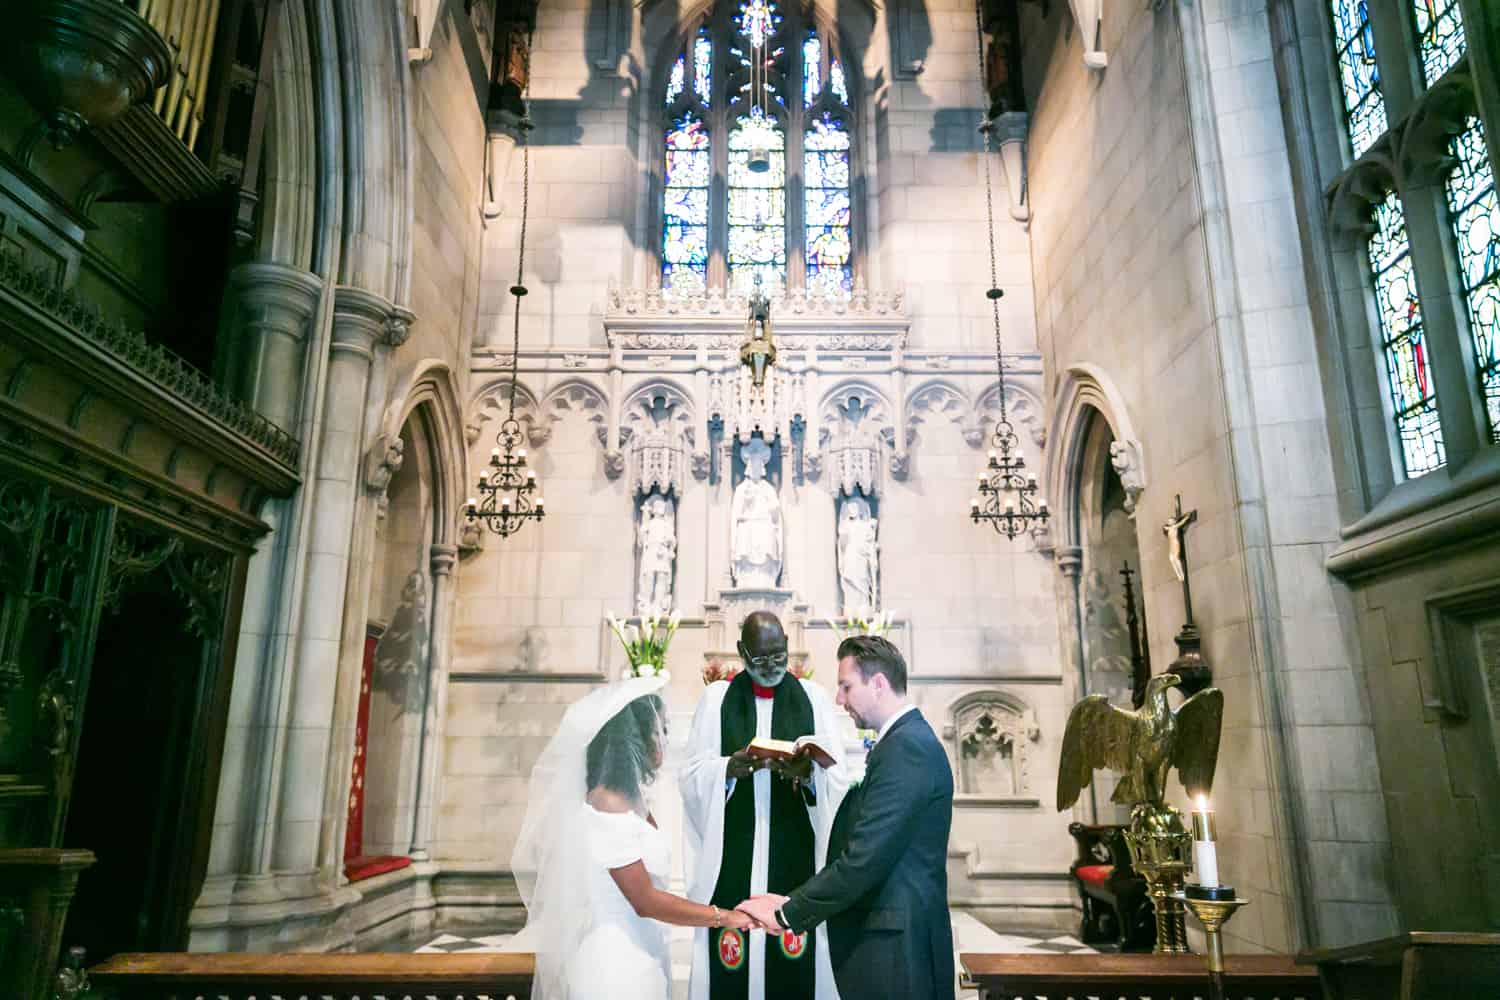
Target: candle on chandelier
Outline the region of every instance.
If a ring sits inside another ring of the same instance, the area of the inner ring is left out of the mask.
[[[518,460],[522,463],[524,463],[527,457],[527,450],[524,448],[519,448],[516,453]]]
[[[498,464],[500,456],[500,450],[498,447],[492,449],[491,456],[491,460],[492,464]]]
[[[1039,499],[1039,507],[1040,511],[1043,515],[1047,514],[1049,509],[1047,500],[1044,498]]]
[[[991,465],[995,465],[997,458],[997,452],[993,449],[988,450],[988,460]]]
[[[971,499],[971,514],[976,516],[979,514],[980,506],[980,500],[976,497]]]
[[[1034,489],[1037,484],[1037,478],[1035,472],[1029,472],[1027,475],[1027,480],[1028,488]]]
[[[1008,496],[1005,501],[1005,506],[1007,514],[1012,513],[1014,509],[1015,503],[1014,498]]]
[[[503,510],[508,512],[512,503],[511,497],[504,497],[501,501],[501,506]]]
[[[1213,815],[1206,797],[1200,794],[1197,798],[1197,808],[1191,812],[1193,847],[1194,869],[1197,884],[1209,888],[1216,888],[1220,885],[1218,877],[1214,822]]]
[[[1014,458],[1014,465],[1019,468],[1024,465],[1024,454],[1021,449],[1018,448],[1015,453]]]
[[[534,469],[527,469],[527,475],[528,485],[535,485],[536,475]]]
[[[545,501],[543,497],[538,496],[535,503],[536,511],[540,514],[544,512]]]
[[[473,516],[477,511],[477,504],[475,498],[468,498],[465,504],[466,511],[469,516]]]
[[[489,474],[487,470],[482,470],[479,476],[479,484],[482,489],[487,485]]]

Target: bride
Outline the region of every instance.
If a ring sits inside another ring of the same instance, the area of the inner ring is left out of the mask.
[[[533,769],[527,811],[512,859],[512,868],[528,914],[527,925],[507,949],[533,952],[537,958],[532,1000],[667,1000],[672,989],[666,925],[749,928],[753,922],[741,912],[695,903],[663,890],[670,871],[670,845],[647,808],[643,793],[663,763],[667,735],[661,678],[632,678],[595,690],[571,706]]]

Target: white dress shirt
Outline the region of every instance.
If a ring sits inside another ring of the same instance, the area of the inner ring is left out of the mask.
[[[878,744],[884,737],[898,719],[907,714],[916,710],[916,706],[912,704],[908,703],[888,718],[878,731],[875,742]]]

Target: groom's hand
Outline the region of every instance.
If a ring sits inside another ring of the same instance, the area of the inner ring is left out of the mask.
[[[776,912],[789,898],[772,892],[749,898],[735,908],[753,918],[759,926],[768,931],[779,933],[786,930],[776,918]]]

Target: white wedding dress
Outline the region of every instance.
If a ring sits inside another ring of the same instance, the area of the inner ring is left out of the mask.
[[[617,886],[610,871],[642,860],[655,887],[664,890],[670,873],[670,846],[665,835],[636,812],[606,813],[584,804],[577,820],[588,832],[588,885],[590,928],[575,954],[567,963],[568,1000],[667,1000],[670,996],[670,961],[665,924],[639,916]]]

